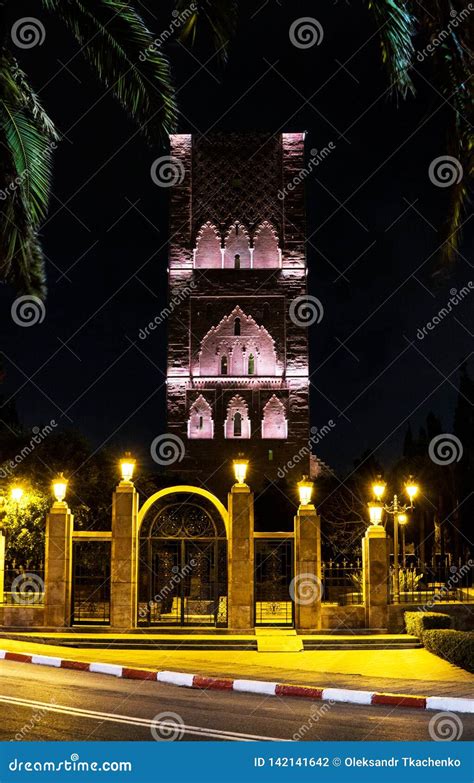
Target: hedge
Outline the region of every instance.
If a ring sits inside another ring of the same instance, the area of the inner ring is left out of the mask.
[[[449,615],[437,612],[423,612],[418,611],[414,612],[405,612],[404,617],[407,634],[415,636],[423,640],[425,631],[435,629],[450,629],[452,625],[452,621]]]
[[[423,643],[426,649],[451,663],[468,671],[474,673],[474,632],[469,632],[446,629],[437,629],[423,631]]]

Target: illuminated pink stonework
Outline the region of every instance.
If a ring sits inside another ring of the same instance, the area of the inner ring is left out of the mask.
[[[304,167],[304,133],[263,134],[238,134],[198,136],[179,134],[171,135],[171,154],[182,162],[184,179],[171,189],[169,273],[170,299],[180,302],[169,315],[167,390],[168,430],[182,439],[186,449],[183,460],[172,467],[190,484],[202,482],[224,499],[231,479],[229,462],[241,452],[250,460],[249,475],[253,488],[258,489],[266,479],[277,480],[279,470],[301,452],[303,456],[296,462],[295,479],[309,471],[309,428],[307,331],[290,320],[289,310],[292,300],[307,293],[305,244],[306,234],[303,185],[296,177]]]

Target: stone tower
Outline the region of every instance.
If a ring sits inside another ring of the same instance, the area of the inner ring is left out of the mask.
[[[307,294],[305,243],[305,203],[301,172],[304,167],[304,133],[261,134],[228,134],[201,135],[179,134],[171,135],[171,149],[178,181],[171,189],[170,221],[167,398],[168,432],[180,438],[184,445],[184,458],[169,468],[187,483],[203,486],[224,499],[233,479],[231,460],[241,453],[250,460],[248,479],[257,492],[267,480],[287,476],[294,482],[309,470],[308,348],[307,331],[294,309]]]

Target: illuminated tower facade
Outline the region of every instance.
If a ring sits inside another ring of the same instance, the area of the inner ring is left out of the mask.
[[[257,492],[269,477],[272,481],[286,475],[293,480],[309,470],[308,348],[307,331],[294,312],[299,297],[307,296],[305,241],[306,227],[304,193],[301,172],[304,167],[304,133],[256,134],[171,135],[171,151],[180,181],[171,188],[170,220],[167,397],[168,431],[184,442],[184,458],[171,467],[188,483],[204,486],[223,498],[231,482],[231,459],[242,453],[250,460],[249,482]]]

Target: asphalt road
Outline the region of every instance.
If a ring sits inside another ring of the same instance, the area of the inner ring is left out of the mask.
[[[0,740],[49,740],[53,741],[120,740],[229,740],[233,741],[276,740],[430,740],[429,724],[434,712],[378,706],[370,707],[291,698],[272,697],[226,692],[193,690],[146,681],[123,680],[103,675],[54,669],[0,660]],[[459,715],[462,723],[462,740],[474,740],[474,714]]]

